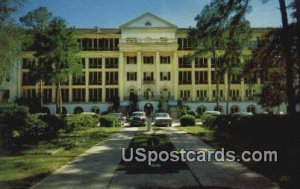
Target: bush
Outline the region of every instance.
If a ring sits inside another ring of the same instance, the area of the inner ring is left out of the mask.
[[[56,135],[59,130],[64,128],[65,124],[65,119],[64,121],[63,117],[56,115],[40,115],[39,118],[45,122],[46,122],[48,126],[47,131],[47,136],[50,138],[56,136]]]
[[[209,127],[213,127],[217,126],[216,122],[217,123],[218,116],[210,114],[204,114],[201,116],[201,120],[205,126]]]
[[[188,110],[185,112],[189,115],[193,115],[192,116],[196,117],[196,112],[192,110]]]
[[[190,115],[186,114],[188,115],[183,115],[180,119],[181,126],[195,126],[195,117],[191,115]]]
[[[120,126],[116,117],[112,115],[102,115],[100,118],[100,126],[103,127],[113,127],[114,125],[115,122],[115,126]]]
[[[15,147],[19,146],[23,143],[31,141],[35,141],[44,136],[47,135],[47,124],[38,118],[38,116],[29,113],[29,108],[24,106],[10,106],[0,110],[0,137],[1,141],[4,146]]]
[[[99,121],[99,116],[97,115],[79,114],[73,114],[75,115],[70,115],[65,117],[65,127],[63,128],[66,132],[70,132],[75,129],[79,129],[85,127],[95,127]]]

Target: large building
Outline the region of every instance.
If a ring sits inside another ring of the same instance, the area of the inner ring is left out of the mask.
[[[188,37],[188,29],[179,27],[150,13],[147,13],[137,18],[132,20],[116,29],[95,28],[91,29],[76,29],[76,37],[81,45],[80,55],[83,66],[82,75],[76,76],[69,75],[69,81],[62,86],[63,106],[64,112],[71,113],[85,111],[106,111],[110,104],[110,99],[118,94],[121,104],[124,108],[128,103],[130,92],[138,95],[140,109],[143,110],[145,105],[152,105],[155,110],[161,97],[174,112],[179,102],[197,111],[210,110],[215,110],[216,83],[214,69],[210,55],[195,58],[192,62],[186,57],[194,51],[192,42]],[[230,99],[230,112],[245,111],[251,111],[260,112],[265,111],[257,103],[255,99],[255,93],[259,92],[262,81],[258,77],[256,85],[248,85],[246,79],[239,76],[233,77],[229,96],[227,96],[228,82],[228,77],[226,73],[220,84],[221,109],[224,113],[226,99]],[[29,69],[36,61],[32,52],[26,51],[12,72],[11,76],[2,86],[2,102],[11,102],[17,97],[34,98],[38,92],[38,85],[30,78]],[[44,88],[45,109],[49,109],[50,113],[55,113],[55,86],[46,82]],[[256,28],[253,36],[244,52],[250,54],[258,39],[267,30],[262,28]]]

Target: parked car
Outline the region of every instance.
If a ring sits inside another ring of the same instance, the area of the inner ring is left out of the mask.
[[[168,113],[156,113],[154,117],[154,125],[161,126],[167,126],[171,127],[172,125],[172,119]]]
[[[118,121],[121,126],[124,125],[126,118],[127,117],[124,117],[122,113],[110,113],[110,115],[112,115],[116,117]]]
[[[130,120],[130,125],[133,126],[140,126],[145,125],[147,117],[146,116],[145,112],[141,112],[141,111],[139,112],[134,112],[133,111],[132,116]]]
[[[221,112],[217,111],[205,111],[202,115],[210,114],[211,115],[221,115]]]
[[[251,112],[237,112],[232,115],[243,116],[251,116],[254,114]]]

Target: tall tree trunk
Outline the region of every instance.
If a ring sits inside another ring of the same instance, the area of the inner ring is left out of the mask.
[[[227,91],[226,108],[226,115],[228,115],[230,113],[229,108],[230,95],[231,85],[231,81],[232,75],[231,70],[231,66],[234,60],[234,59],[232,56],[230,63],[229,61],[227,71],[228,77],[227,82],[228,86]]]
[[[285,62],[286,66],[286,81],[287,85],[286,91],[288,102],[287,112],[290,114],[295,114],[296,110],[295,105],[295,93],[293,84],[294,84],[293,63],[291,58],[292,56],[291,52],[292,44],[292,39],[290,34],[291,34],[288,23],[288,19],[287,15],[286,6],[285,0],[279,0],[282,22],[283,27],[281,37],[283,49],[283,53],[282,57]]]
[[[216,106],[218,110],[219,106],[219,101],[220,103],[219,96],[219,80],[218,67],[217,63],[218,63],[216,55],[216,50],[215,43],[213,40],[213,54],[214,66],[215,70],[214,74],[215,72],[216,86]]]
[[[298,78],[300,81],[300,2],[299,0],[295,0],[296,14],[296,18],[297,22],[296,23],[296,27],[297,43],[297,48],[298,64]],[[300,86],[298,86],[298,90],[300,90]],[[299,82],[298,84],[300,85]]]

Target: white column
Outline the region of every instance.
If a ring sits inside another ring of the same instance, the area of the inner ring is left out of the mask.
[[[85,102],[89,102],[89,87],[88,89],[89,83],[89,66],[88,61],[85,61]]]
[[[156,54],[155,71],[155,88],[154,95],[158,96],[159,95],[160,95],[159,87],[160,79],[160,68],[159,70],[160,64],[160,54],[157,50]]]
[[[241,83],[241,88],[240,86],[241,93],[240,91],[241,95],[241,100],[244,101],[245,99],[245,87],[244,78],[242,78]]]
[[[106,83],[105,68],[105,58],[102,58],[102,68],[101,66],[102,72],[102,102],[105,102],[106,92],[106,85],[105,81]]]
[[[123,101],[124,99],[124,83],[125,85],[124,80],[125,82],[124,73],[124,59],[123,52],[120,52],[119,55],[119,74],[118,78],[119,94],[120,100]]]
[[[173,58],[172,71],[172,75],[171,75],[173,83],[173,95],[175,100],[178,100],[178,92],[179,94],[178,88],[178,84],[179,86],[178,81],[178,55],[176,50],[173,54]]]
[[[224,75],[224,87],[225,85],[224,90],[225,90],[224,93],[225,100],[227,100],[229,98],[228,95],[228,75],[227,71]]]
[[[72,88],[73,88],[72,83],[73,78],[72,74],[69,74],[69,83],[68,87],[69,93],[69,97],[68,102],[72,102],[73,101],[73,97]]]
[[[208,100],[211,101],[212,99],[212,90],[211,77],[212,73],[211,75],[212,68],[211,70],[211,58],[208,58]]]
[[[143,80],[142,76],[143,78],[142,63],[142,56],[140,51],[138,52],[137,53],[137,80],[138,84],[137,89],[138,91],[137,92],[138,96],[141,96],[142,94],[142,86]]]
[[[195,78],[195,62],[193,59],[192,64],[192,89],[191,93],[192,91],[192,95],[191,98],[192,96],[192,101],[195,101],[196,99],[196,93]]]

